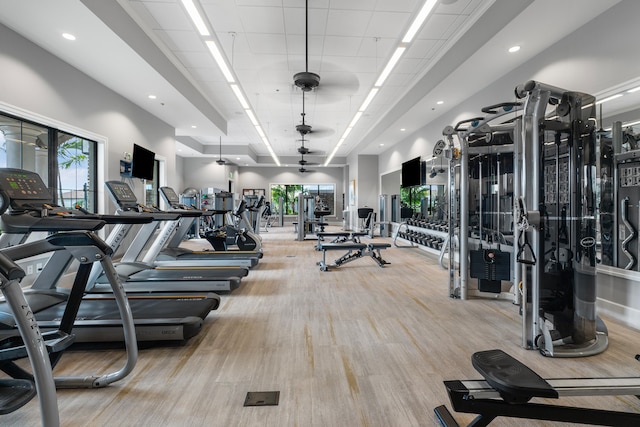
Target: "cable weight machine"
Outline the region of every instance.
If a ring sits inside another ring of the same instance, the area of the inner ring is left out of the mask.
[[[520,186],[523,197],[519,199],[516,211],[516,225],[519,229],[518,249],[522,281],[523,348],[538,349],[544,356],[559,357],[577,357],[597,354],[605,350],[608,344],[606,327],[596,316],[596,135],[595,98],[587,94],[568,91],[533,81],[529,81],[515,89],[517,97],[525,100],[523,119],[522,139],[524,144],[523,163]],[[545,116],[549,105],[556,106],[550,116]]]
[[[513,231],[513,199],[519,197],[519,173],[520,119],[506,117],[518,113],[522,104],[514,101],[487,106],[481,110],[487,117],[477,117],[459,122],[454,127],[448,126],[442,131],[452,146],[454,134],[460,142],[460,156],[450,169],[450,186],[459,186],[458,197],[460,225],[459,230],[459,270],[455,272],[455,266],[450,265],[449,289],[451,297],[466,300],[469,296],[512,300],[514,304],[519,304],[519,294],[516,289],[520,281],[519,270],[515,268],[516,260]],[[512,282],[511,291],[502,291],[503,282]],[[457,241],[450,226],[449,242]],[[468,286],[470,279],[475,279],[478,285],[474,288]]]

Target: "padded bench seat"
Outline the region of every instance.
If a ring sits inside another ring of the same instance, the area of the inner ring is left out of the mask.
[[[319,242],[317,246],[318,250],[322,251],[322,260],[317,263],[320,267],[321,271],[328,271],[330,267],[338,267],[341,265],[366,256],[370,257],[381,267],[389,263],[381,257],[380,251],[392,246],[388,243],[367,243],[355,242],[327,243]],[[326,264],[326,252],[335,250],[346,251],[346,253],[339,258],[335,260],[334,264],[330,265]]]
[[[338,232],[317,232],[316,235],[318,239],[318,243],[315,248],[320,251],[320,244],[325,241],[325,238],[333,238],[329,243],[335,243],[348,242],[350,241],[360,243],[360,237],[367,235],[367,232],[357,232],[345,231],[341,232],[337,231]]]

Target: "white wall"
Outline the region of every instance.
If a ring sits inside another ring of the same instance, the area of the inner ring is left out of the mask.
[[[176,173],[174,129],[170,126],[104,86],[4,26],[0,25],[0,68],[2,72],[0,80],[0,103],[13,114],[24,112],[30,119],[93,139],[102,139],[105,143],[105,158],[101,159],[100,167],[104,167],[106,180],[119,180],[119,162],[124,152],[131,152],[135,143],[153,151],[164,159],[168,185],[176,185]],[[136,180],[136,194],[141,200],[144,194],[140,180]],[[100,203],[102,211],[111,211],[115,208],[109,204],[106,208]]]

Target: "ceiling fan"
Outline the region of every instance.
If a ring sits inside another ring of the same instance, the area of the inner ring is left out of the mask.
[[[304,92],[307,92],[312,90],[318,86],[320,82],[320,77],[319,75],[308,70],[308,0],[305,0],[305,71],[294,74],[294,84],[298,87]]]
[[[310,154],[313,152],[307,147],[305,147],[305,141],[304,134],[302,134],[301,142],[301,146],[299,147],[297,151],[302,155],[305,155]]]
[[[217,160],[216,161],[217,164],[223,166],[221,165],[225,165],[226,161],[221,157],[221,138],[220,136],[219,149],[219,159]]]

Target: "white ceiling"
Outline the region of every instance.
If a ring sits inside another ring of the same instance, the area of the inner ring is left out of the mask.
[[[179,0],[21,0],[0,0],[0,22],[47,50],[176,128],[178,156],[218,156],[221,137],[223,157],[240,165],[274,165],[273,160],[221,74]],[[477,92],[602,13],[620,0],[441,0],[365,114],[336,155],[333,164],[344,164],[348,153],[379,154]],[[306,94],[306,122],[314,128],[305,145],[315,151],[309,160],[321,162],[335,145],[421,7],[423,0],[309,0],[308,70],[322,76],[319,88]],[[305,70],[305,0],[199,0],[200,7],[282,164],[296,162],[300,143],[295,126],[301,123],[302,93],[293,83],[293,74]],[[550,12],[562,17],[562,25],[531,26],[541,14]],[[505,53],[513,43],[524,47],[516,54]],[[66,31],[78,37],[73,43],[59,36]]]

